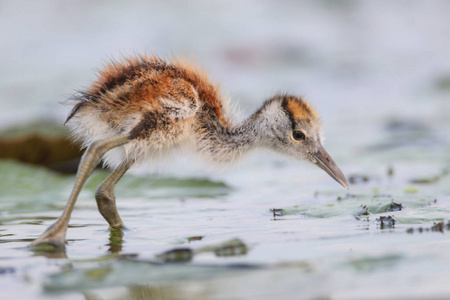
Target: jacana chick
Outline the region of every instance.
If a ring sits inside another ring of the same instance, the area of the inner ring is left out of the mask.
[[[114,193],[114,186],[132,165],[148,160],[159,159],[175,148],[192,147],[202,156],[217,162],[223,163],[235,161],[254,148],[268,148],[287,155],[312,162],[324,170],[344,187],[348,188],[346,178],[321,144],[321,120],[312,107],[300,97],[284,94],[276,95],[265,102],[259,110],[242,123],[234,124],[226,117],[224,101],[219,92],[218,87],[210,82],[206,74],[192,64],[185,61],[173,61],[167,62],[154,56],[141,56],[110,63],[100,72],[97,80],[86,90],[73,96],[74,106],[66,121],[71,125],[75,139],[82,142],[87,149],[81,160],[73,189],[62,216],[41,235],[31,245],[50,244],[61,248],[65,246],[65,238],[70,216],[79,193],[86,180],[101,160],[114,171],[98,188],[95,195],[99,211],[113,229],[122,229],[124,225],[117,211]]]

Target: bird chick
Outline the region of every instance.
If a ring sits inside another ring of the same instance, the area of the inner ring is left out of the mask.
[[[98,188],[95,196],[99,211],[112,228],[121,230],[124,226],[116,208],[114,190],[115,185],[131,166],[149,160],[162,158],[175,148],[192,147],[202,156],[215,162],[224,163],[235,161],[254,148],[266,148],[316,164],[343,186],[348,189],[346,178],[321,144],[321,122],[319,116],[309,104],[299,97],[286,94],[275,95],[264,103],[258,111],[239,124],[233,124],[227,117],[224,100],[220,95],[218,87],[210,82],[206,74],[191,63],[184,61],[165,61],[154,56],[141,56],[109,63],[99,74],[98,78],[87,90],[80,92],[73,97],[74,105],[66,121],[72,126],[73,136],[87,148],[79,166],[74,186],[62,216],[41,235],[31,245],[51,244],[62,249],[65,245],[65,238],[70,216],[81,188],[94,169],[102,161],[114,171]]]

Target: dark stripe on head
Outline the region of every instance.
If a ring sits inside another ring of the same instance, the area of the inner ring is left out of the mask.
[[[289,96],[285,95],[287,96],[282,96],[281,106],[283,109],[283,110],[287,115],[291,123],[292,128],[294,131],[296,123],[294,116],[290,109],[288,108],[289,102]]]

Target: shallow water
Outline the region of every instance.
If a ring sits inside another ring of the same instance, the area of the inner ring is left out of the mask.
[[[0,163],[0,298],[8,299],[19,294],[21,299],[273,299],[450,298],[449,276],[450,164],[450,103],[447,82],[450,71],[450,46],[444,37],[450,32],[448,20],[449,5],[445,0],[405,6],[388,1],[366,2],[343,1],[340,6],[328,1],[287,2],[280,4],[246,2],[232,5],[220,1],[202,10],[175,1],[125,6],[113,1],[109,6],[93,6],[77,18],[73,11],[48,1],[28,12],[12,1],[3,3],[0,28],[11,28],[0,42],[5,52],[0,57],[3,75],[0,81],[0,126],[4,127],[39,118],[52,118],[61,122],[68,111],[58,104],[71,91],[93,78],[91,70],[104,56],[141,49],[153,50],[159,53],[190,53],[222,83],[224,91],[241,101],[245,115],[256,109],[262,99],[278,89],[306,95],[323,116],[327,150],[352,182],[347,192],[317,167],[264,152],[253,153],[236,167],[214,170],[187,159],[181,159],[165,172],[150,177],[139,169],[125,176],[116,189],[119,211],[127,227],[124,232],[110,232],[97,210],[94,198],[95,188],[108,174],[97,170],[88,181],[77,202],[67,235],[66,253],[34,252],[26,247],[60,215],[75,178],[44,169],[6,160]],[[395,218],[395,224],[382,223],[381,216]],[[390,211],[392,202],[402,204],[402,209]],[[78,4],[72,8],[83,12],[86,4]],[[123,24],[117,25],[117,14],[123,15]]]
[[[445,175],[436,182],[429,184],[410,184],[411,176],[402,174],[411,170],[418,174],[427,172],[420,162],[396,165],[392,177],[387,175],[387,165],[365,173],[370,181],[353,185],[347,193],[324,174],[309,167],[308,176],[296,177],[300,165],[295,162],[281,164],[259,163],[260,156],[256,155],[237,171],[223,172],[220,182],[196,177],[160,177],[156,179],[128,176],[117,188],[119,210],[128,228],[124,233],[109,232],[93,201],[95,187],[107,174],[99,170],[91,178],[79,199],[71,221],[66,252],[61,254],[31,251],[25,247],[59,216],[64,204],[64,197],[70,190],[74,176],[61,177],[45,170],[4,161],[1,166],[9,170],[7,177],[16,178],[6,193],[2,187],[0,248],[1,282],[3,290],[18,291],[31,298],[47,298],[132,297],[136,293],[159,299],[214,299],[259,297],[269,300],[277,295],[288,298],[332,297],[338,299],[358,298],[370,292],[370,297],[389,296],[418,297],[434,295],[441,296],[450,293],[445,280],[450,274],[446,266],[450,260],[447,249],[449,245],[447,222],[450,214],[449,177]],[[236,238],[245,244],[246,250],[233,249],[230,256],[220,256],[213,250],[203,251],[204,247],[216,245]],[[167,251],[182,248],[194,250],[192,260],[164,264],[160,255]],[[395,226],[382,226],[379,221],[381,216],[394,216]],[[42,183],[27,186],[30,173],[38,174]],[[392,201],[402,204],[402,211],[389,211]],[[442,231],[432,231],[432,225],[445,220]],[[40,185],[48,185],[48,189],[40,189]],[[436,174],[441,168],[435,165]],[[316,189],[314,182],[322,186]]]

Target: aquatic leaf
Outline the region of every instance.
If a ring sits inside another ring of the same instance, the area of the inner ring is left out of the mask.
[[[156,258],[165,262],[186,262],[191,261],[193,256],[193,252],[192,249],[188,248],[176,248],[178,249],[173,249],[162,253],[157,255],[156,254]]]
[[[408,187],[407,186],[404,190],[405,193],[417,193],[418,191],[418,189],[416,187],[412,186]]]
[[[213,252],[218,256],[230,256],[243,255],[247,254],[248,250],[248,246],[239,239],[233,239],[219,244],[207,246],[201,248],[196,250],[196,253],[207,252]]]

